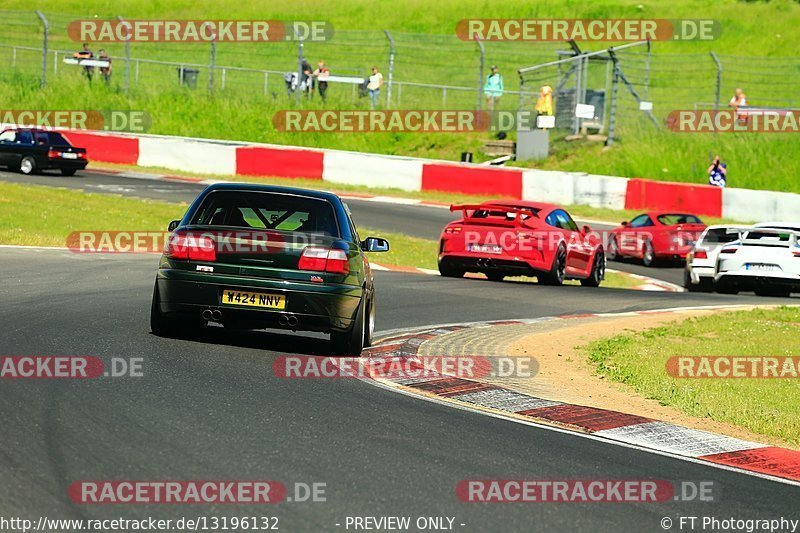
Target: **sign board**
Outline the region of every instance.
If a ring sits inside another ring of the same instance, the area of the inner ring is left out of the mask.
[[[547,129],[548,128],[555,128],[555,116],[551,115],[537,115],[537,128]]]
[[[575,116],[578,118],[589,119],[593,119],[595,115],[595,108],[593,105],[581,104],[577,104],[575,110]]]

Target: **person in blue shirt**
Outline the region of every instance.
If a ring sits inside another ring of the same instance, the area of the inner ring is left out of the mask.
[[[720,187],[726,187],[727,171],[726,164],[722,162],[718,154],[714,159],[708,170],[709,180],[709,185]]]
[[[491,66],[491,73],[488,75],[485,83],[483,89],[486,98],[487,106],[487,110],[493,111],[500,97],[502,96],[504,88],[502,75],[500,74],[496,65]]]

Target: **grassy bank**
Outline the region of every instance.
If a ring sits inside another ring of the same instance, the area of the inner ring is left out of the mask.
[[[154,4],[146,1],[63,0],[56,7],[43,0],[12,0],[1,7],[17,12],[1,15],[8,20],[9,31],[0,36],[0,43],[39,46],[42,34],[32,9],[41,8],[51,21],[50,49],[72,50],[78,45],[67,38],[65,29],[72,20],[88,17],[245,19],[326,20],[336,29],[330,43],[306,43],[305,53],[313,63],[323,58],[336,74],[361,75],[374,63],[387,73],[390,45],[381,30],[392,30],[397,46],[393,80],[421,84],[443,84],[469,88],[477,86],[479,58],[476,45],[455,38],[455,23],[464,18],[710,18],[721,22],[722,34],[713,41],[660,42],[654,43],[647,96],[660,120],[673,109],[689,109],[714,97],[716,72],[708,51],[725,55],[721,95],[724,104],[737,86],[744,86],[751,102],[763,106],[772,101],[796,101],[800,70],[796,60],[787,59],[800,44],[794,21],[800,17],[800,4],[791,0],[762,2],[682,0],[652,5],[635,0],[609,0],[599,3],[554,3],[541,0],[507,3],[487,3],[480,0],[448,0],[432,4],[424,0],[403,0],[401,17],[393,4],[378,5],[364,0],[333,0],[324,3],[283,0],[262,5],[236,3],[230,0]],[[457,160],[463,151],[474,152],[478,161],[488,158],[482,151],[489,133],[288,133],[275,130],[271,118],[277,111],[297,106],[295,99],[286,97],[282,73],[296,69],[297,44],[277,43],[220,43],[216,52],[216,65],[273,70],[271,76],[236,71],[216,72],[214,94],[209,94],[208,44],[133,43],[131,57],[174,62],[168,66],[137,62],[127,96],[124,92],[124,47],[120,42],[103,45],[115,59],[115,71],[110,88],[98,82],[89,87],[76,68],[48,63],[48,87],[39,89],[40,53],[20,50],[12,60],[10,48],[0,48],[0,98],[9,109],[134,109],[147,111],[152,118],[151,132]],[[528,166],[705,184],[709,154],[719,153],[729,165],[729,186],[800,192],[795,170],[799,149],[794,134],[675,134],[650,125],[624,87],[620,90],[617,141],[609,150],[595,143],[565,141],[562,134],[554,135],[551,157]],[[519,89],[516,69],[555,59],[563,43],[486,43],[485,65],[500,64],[508,91]],[[394,89],[393,108],[473,109],[477,100],[473,92],[405,85]],[[353,97],[352,88],[332,85],[326,107],[337,109],[367,108],[366,100]],[[627,56],[622,52],[624,73],[641,93],[645,75],[643,54]],[[197,90],[177,86],[176,63],[200,64]],[[605,69],[589,70],[590,89],[604,89]],[[502,109],[516,109],[517,97],[510,94],[501,100]],[[584,49],[597,50],[608,43],[581,43]],[[304,108],[322,108],[318,100],[299,103]],[[545,74],[552,84],[556,70]]]
[[[800,350],[797,329],[800,322],[800,307],[784,307],[777,309],[733,312],[695,318],[631,335],[622,335],[591,343],[584,350],[600,374],[630,386],[639,394],[692,415],[734,424],[760,434],[779,437],[800,448],[800,405],[797,401],[798,378],[772,379],[679,379],[668,376],[665,365],[671,356],[796,356]]]

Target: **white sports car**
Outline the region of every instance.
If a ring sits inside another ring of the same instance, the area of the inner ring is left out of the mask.
[[[684,287],[691,292],[701,291],[705,292],[713,290],[717,259],[719,252],[723,245],[738,240],[742,231],[748,228],[748,226],[714,225],[703,231],[693,249],[688,253],[684,273]]]
[[[719,292],[736,293],[742,290],[754,290],[758,295],[769,296],[788,296],[793,292],[800,292],[800,223],[760,223],[743,232],[740,239],[725,245],[721,248],[718,255],[715,279]]]

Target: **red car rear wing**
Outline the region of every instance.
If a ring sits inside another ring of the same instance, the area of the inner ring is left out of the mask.
[[[449,207],[451,212],[460,211],[464,211],[465,223],[476,223],[492,225],[513,226],[521,225],[522,219],[520,216],[515,216],[513,220],[497,220],[479,219],[467,220],[472,218],[471,214],[466,213],[469,211],[484,210],[496,210],[508,213],[514,213],[518,215],[528,215],[534,218],[538,218],[536,212],[531,208],[519,208],[500,205],[482,204],[453,204]]]

